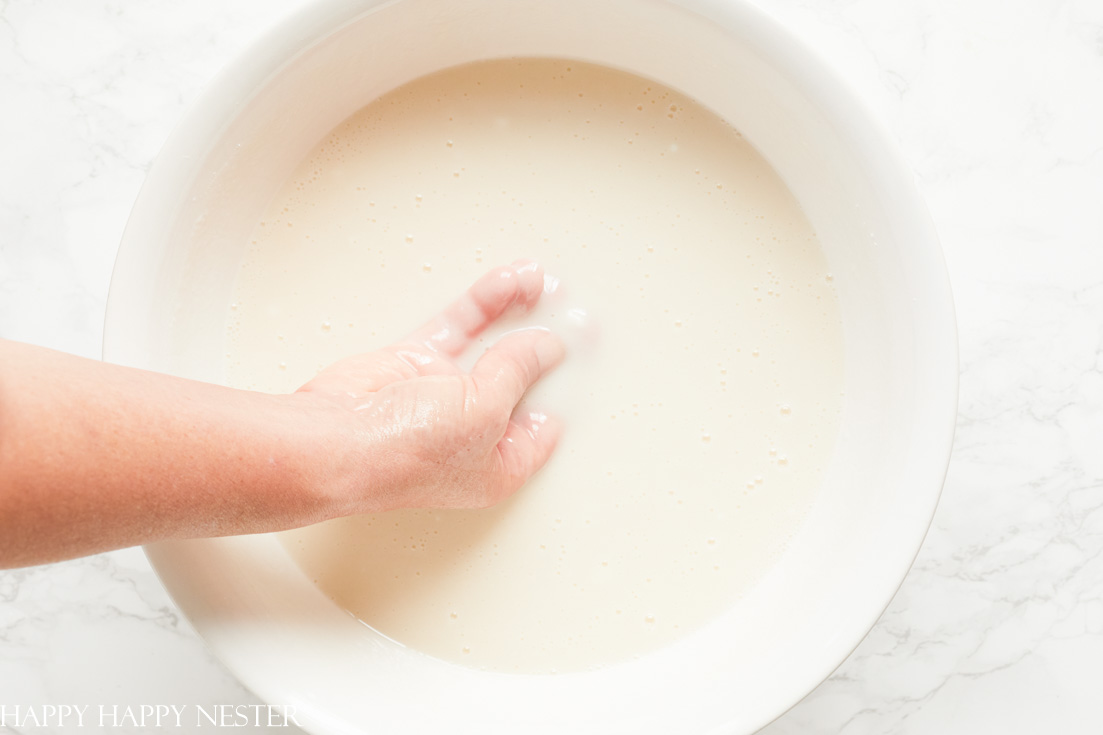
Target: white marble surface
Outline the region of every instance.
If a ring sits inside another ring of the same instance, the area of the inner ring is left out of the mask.
[[[1098,0],[757,0],[809,42],[853,84],[894,131],[920,182],[940,231],[957,300],[961,345],[961,397],[959,427],[944,497],[917,564],[878,626],[829,680],[764,732],[776,735],[803,733],[1103,733],[1103,3]],[[182,111],[223,64],[299,0],[0,0],[0,335],[98,358],[110,269],[126,218],[150,162]],[[214,660],[165,595],[140,551],[128,550],[41,568],[0,573],[0,703],[250,703],[256,701]],[[27,728],[22,732],[96,732],[87,728]],[[111,732],[154,732],[150,726]]]

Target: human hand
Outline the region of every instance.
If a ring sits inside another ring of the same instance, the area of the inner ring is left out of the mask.
[[[541,297],[544,273],[536,263],[520,262],[488,272],[466,294],[405,340],[378,351],[338,361],[290,396],[235,389],[76,357],[33,346],[0,341],[0,568],[37,564],[117,548],[172,539],[278,531],[345,515],[408,507],[486,507],[508,496],[547,460],[556,443],[559,427],[542,413],[516,410],[525,391],[564,357],[564,345],[547,330],[531,329],[510,333],[485,352],[468,374],[454,362],[479,334],[513,306],[527,310]]]
[[[559,428],[555,421],[538,411],[516,411],[517,405],[529,387],[561,361],[565,353],[561,340],[543,328],[524,329],[507,334],[482,355],[468,375],[454,362],[484,330],[512,307],[527,310],[537,302],[543,289],[543,269],[535,262],[521,261],[494,269],[481,278],[461,297],[404,340],[377,351],[339,360],[299,389],[295,397],[318,403],[342,430],[337,441],[336,485],[339,494],[337,515],[407,507],[484,508],[509,496],[545,463],[557,443]]]

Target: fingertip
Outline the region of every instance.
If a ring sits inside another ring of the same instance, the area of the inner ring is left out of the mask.
[[[475,315],[466,326],[465,331],[469,338],[480,332],[496,320],[521,298],[522,292],[522,283],[517,272],[510,266],[499,266],[487,272],[471,286],[464,298],[451,307],[450,311],[459,312],[458,306],[466,311],[465,303],[471,302],[476,310]]]
[[[524,308],[529,308],[537,302],[543,292],[545,283],[545,276],[543,267],[537,261],[530,259],[520,259],[513,262],[510,267],[511,272],[516,276],[518,283],[517,294],[515,303]]]
[[[523,419],[522,426],[531,439],[531,453],[524,481],[526,481],[547,463],[557,446],[562,432],[562,424],[558,419],[540,411],[528,411]]]
[[[524,426],[533,441],[544,447],[543,457],[538,461],[541,466],[557,444],[562,431],[562,423],[558,419],[540,411],[530,411],[525,415]]]
[[[520,488],[537,472],[546,464],[556,447],[562,430],[559,420],[541,411],[526,411],[515,414],[511,419],[506,434],[498,444],[506,473],[509,478],[507,485],[507,496]]]

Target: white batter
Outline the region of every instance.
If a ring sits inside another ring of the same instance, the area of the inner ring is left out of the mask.
[[[841,327],[836,297],[814,234],[784,184],[738,133],[715,115],[675,91],[634,76],[576,62],[513,59],[465,66],[423,78],[386,95],[347,120],[318,146],[277,196],[255,232],[230,313],[228,375],[236,387],[290,392],[337,358],[389,344],[428,318],[491,266],[534,256],[560,284],[523,323],[546,325],[563,335],[572,352],[527,400],[561,416],[566,431],[550,463],[513,498],[489,511],[391,513],[342,519],[284,535],[285,546],[323,591],[366,623],[405,645],[466,666],[540,673],[591,668],[646,652],[700,626],[736,600],[778,558],[809,508],[834,441],[841,403]]]

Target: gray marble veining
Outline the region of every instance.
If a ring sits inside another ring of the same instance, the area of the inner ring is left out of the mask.
[[[847,79],[895,135],[928,201],[945,249],[958,309],[961,349],[961,404],[954,452],[941,505],[913,571],[872,633],[822,686],[764,731],[771,734],[1103,732],[1103,440],[1103,5],[1095,0],[759,0],[760,7],[784,21]],[[87,0],[0,0],[0,335],[98,358],[111,265],[129,210],[157,148],[206,80],[297,0],[92,2]],[[52,566],[0,573],[0,703],[186,702],[198,705],[257,702],[208,652],[162,590],[140,551],[127,550]],[[27,728],[25,732],[97,732],[85,729]]]

